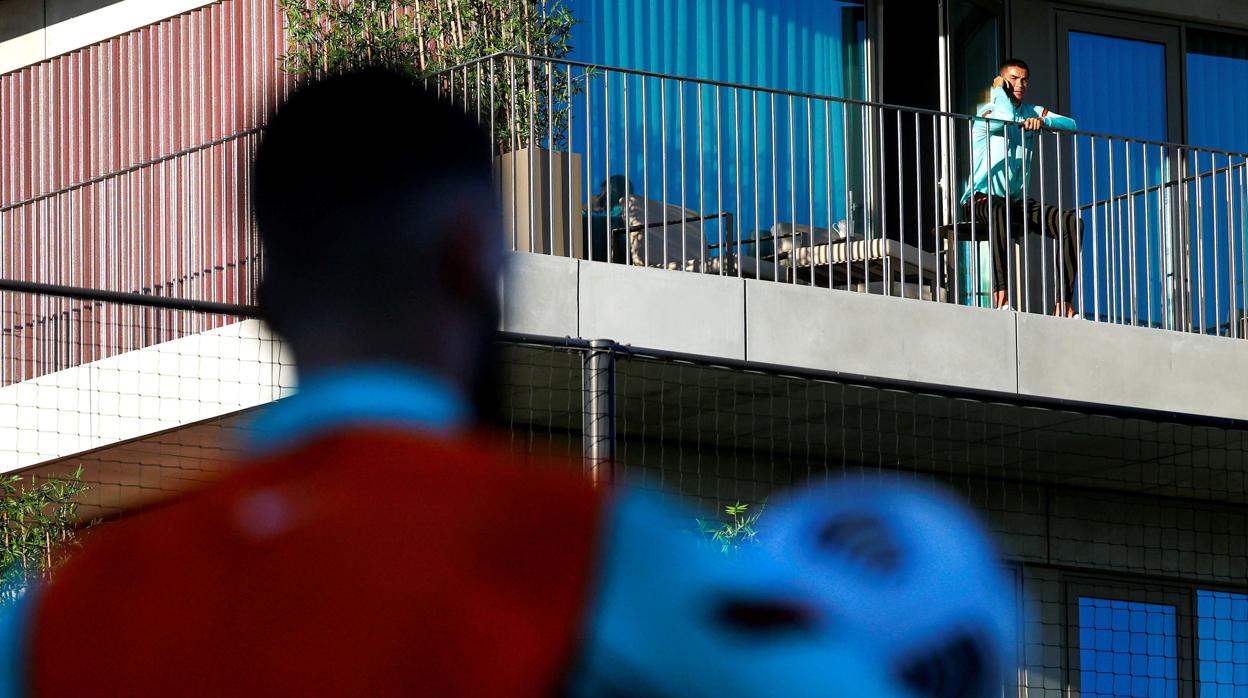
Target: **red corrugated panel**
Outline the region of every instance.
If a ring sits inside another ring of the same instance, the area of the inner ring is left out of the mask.
[[[278,64],[285,47],[281,17],[274,0],[227,0],[0,77],[0,277],[224,302],[251,303],[259,256],[246,203],[246,174],[256,136],[243,133],[259,125],[291,83]],[[0,292],[0,386],[224,324],[228,319]]]

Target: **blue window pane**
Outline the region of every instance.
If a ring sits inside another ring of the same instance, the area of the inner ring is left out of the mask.
[[[1200,221],[1202,258],[1193,261],[1193,272],[1206,298],[1205,309],[1195,308],[1202,325],[1225,333],[1227,324],[1242,316],[1248,293],[1244,284],[1245,269],[1248,263],[1244,248],[1243,159],[1207,155],[1193,164],[1195,171],[1212,174],[1201,178],[1203,200],[1215,202],[1205,206]],[[1243,116],[1248,105],[1248,42],[1242,37],[1206,32],[1188,32],[1187,83],[1188,142],[1196,146],[1248,153],[1248,133]],[[1228,217],[1227,192],[1229,187],[1232,200]],[[1224,172],[1231,167],[1228,187],[1227,177],[1217,172]]]
[[[1176,613],[1174,606],[1088,597],[1079,597],[1080,688],[1084,697],[1165,698],[1178,695],[1178,679]]]
[[[612,74],[610,81],[590,79],[596,128],[586,148],[594,169],[585,176],[595,192],[609,176],[625,176],[631,192],[712,218],[699,224],[712,243],[729,234],[748,241],[780,222],[811,224],[817,228],[851,226],[865,196],[861,162],[845,155],[861,153],[862,129],[860,113],[836,103],[771,98],[769,94]],[[571,32],[572,58],[600,65],[820,95],[860,98],[865,95],[866,12],[863,1],[794,2],[782,0],[564,0],[578,21]],[[573,123],[591,123],[582,104],[572,114]],[[742,244],[742,252],[755,253],[750,244]]]
[[[1248,698],[1248,595],[1201,590],[1197,592],[1197,649],[1200,695],[1204,698]]]
[[[1173,204],[1158,196],[1139,193],[1170,178],[1173,169],[1161,148],[1104,139],[1079,139],[1076,143],[1078,197],[1085,228],[1081,268],[1083,312],[1111,321],[1135,319],[1135,323],[1167,327],[1167,312],[1173,312],[1171,236],[1166,214]],[[1073,31],[1068,36],[1069,51],[1071,115],[1083,130],[1123,137],[1161,141],[1168,137],[1166,50],[1165,44]]]

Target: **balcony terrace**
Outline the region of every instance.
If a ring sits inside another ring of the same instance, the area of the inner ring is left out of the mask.
[[[604,340],[662,353],[1019,402],[1134,409],[1239,420],[1248,418],[1244,358],[1246,155],[1079,132],[1040,132],[1030,190],[1037,199],[1080,212],[1084,230],[1073,299],[1084,321],[1048,316],[1066,270],[1057,260],[1060,243],[1014,221],[1007,284],[1020,312],[989,309],[991,227],[961,221],[960,195],[975,129],[999,127],[970,117],[500,53],[431,78],[430,85],[452,94],[496,135],[505,245],[511,250],[511,272],[502,285],[502,329],[512,336]],[[254,322],[229,330],[248,315],[261,255],[246,207],[249,157],[259,134],[251,129],[0,207],[2,237],[0,391],[16,437],[4,469],[27,467],[105,444],[226,415],[289,393],[295,383],[279,344]],[[153,384],[180,398],[159,409],[121,410],[101,421],[91,395],[160,394]],[[73,289],[97,289],[208,310],[208,315],[72,296]],[[70,426],[39,424],[40,415],[86,419]],[[207,344],[227,361],[202,361]]]

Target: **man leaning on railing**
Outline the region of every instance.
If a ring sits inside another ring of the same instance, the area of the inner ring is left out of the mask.
[[[1058,316],[1078,317],[1072,303],[1083,224],[1075,210],[1062,210],[1027,197],[1026,184],[1030,170],[1034,133],[1042,128],[1074,130],[1076,122],[1038,105],[1023,102],[1029,83],[1029,67],[1024,61],[1011,58],[1002,64],[999,75],[994,79],[989,102],[977,109],[978,120],[973,125],[973,157],[971,174],[961,201],[964,219],[972,219],[976,225],[984,225],[993,246],[993,302],[995,308],[1010,309],[1007,259],[1013,234],[1010,228],[1025,222],[1028,229],[1043,227],[1044,234],[1060,241],[1062,249],[1055,311]],[[1021,125],[1022,138],[1013,137],[1014,124]]]

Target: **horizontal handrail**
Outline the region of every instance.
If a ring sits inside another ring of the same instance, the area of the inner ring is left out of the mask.
[[[229,134],[160,156],[139,162],[47,192],[0,206],[0,214],[47,200],[57,196],[111,180],[126,174],[134,173],[143,169],[249,136],[260,132],[263,127],[255,127]]]
[[[976,122],[996,122],[1021,127],[1018,122],[944,111],[814,93],[751,85],[741,83],[675,75],[637,69],[617,67],[563,58],[554,58],[508,51],[501,51],[426,75],[423,79],[431,79],[452,75],[456,72],[499,58],[508,58],[556,64],[596,71],[606,71],[634,76],[677,81],[705,86],[748,91],[772,95],[824,101],[828,102]],[[1248,158],[1248,153],[1221,149],[1201,147],[1167,141],[1137,138],[1077,129],[1055,129],[1041,127],[1046,131],[1164,147],[1180,148],[1236,157]]]

